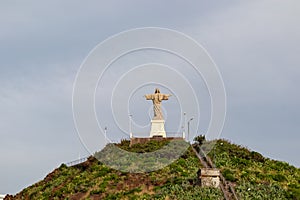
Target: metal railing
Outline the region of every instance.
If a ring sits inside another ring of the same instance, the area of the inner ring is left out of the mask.
[[[80,164],[86,161],[87,161],[89,156],[81,158],[80,158],[76,160],[66,163],[66,164],[68,167]]]
[[[139,138],[146,138],[150,137],[149,132],[133,132],[132,135],[132,137]],[[184,135],[184,133],[182,132],[166,132],[166,137],[181,137],[181,139]]]

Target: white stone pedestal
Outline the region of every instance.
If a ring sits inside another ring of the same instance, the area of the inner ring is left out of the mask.
[[[164,125],[165,121],[163,120],[151,120],[151,126],[150,137],[157,136],[159,136],[166,137],[166,133],[164,127]]]

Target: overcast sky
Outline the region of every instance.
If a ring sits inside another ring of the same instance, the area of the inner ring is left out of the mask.
[[[0,138],[0,193],[15,193],[45,177],[48,173],[63,163],[88,155],[76,132],[72,114],[72,90],[77,71],[86,56],[96,45],[110,36],[131,28],[154,26],[173,29],[187,34],[203,45],[217,65],[223,78],[227,94],[227,117],[221,137],[259,152],[268,157],[288,162],[299,167],[300,137],[300,95],[299,90],[300,62],[299,58],[300,46],[300,2],[296,0],[287,0],[215,1],[129,1],[66,1],[11,1],[1,1],[0,6]],[[147,119],[140,119],[135,122],[147,126]],[[177,106],[176,100],[168,106]],[[131,111],[141,116],[141,112]]]

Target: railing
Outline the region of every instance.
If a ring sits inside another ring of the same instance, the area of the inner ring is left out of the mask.
[[[237,194],[236,194],[234,189],[231,184],[232,183],[227,184],[229,185],[229,188],[231,192],[232,193],[235,200],[238,200],[238,198]]]
[[[150,137],[150,132],[134,132],[133,134],[132,132],[132,137],[139,138],[146,138]],[[184,135],[184,133],[180,132],[181,133],[175,132],[166,132],[166,137],[181,137],[181,139]]]
[[[238,200],[238,198],[233,187],[232,186],[229,182],[227,182],[223,175],[220,172],[220,179],[222,184],[220,184],[220,187],[224,195],[224,197],[226,200],[235,199],[233,200]],[[192,145],[193,152],[194,151],[199,159],[203,166],[203,167],[207,168],[215,168],[215,166],[211,159],[203,152],[201,148],[200,149],[199,154],[196,150]],[[228,194],[228,193],[232,195],[230,197]]]
[[[227,192],[223,184],[220,184],[220,187],[224,195],[225,200],[231,200],[229,196],[226,194]]]
[[[86,161],[87,161],[87,160],[89,156],[85,157],[66,163],[66,164],[68,167],[80,164]]]
[[[191,145],[192,149],[200,161],[203,166],[203,167],[208,168],[208,167],[207,163],[203,160],[203,158],[196,150],[193,146],[192,147]]]

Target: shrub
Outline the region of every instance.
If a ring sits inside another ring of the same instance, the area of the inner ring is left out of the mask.
[[[253,151],[251,151],[250,155],[253,160],[259,162],[264,162],[265,160],[265,159],[260,153]]]
[[[280,182],[286,181],[287,180],[285,176],[281,174],[276,174],[272,176],[273,180]]]
[[[237,181],[237,178],[234,177],[236,176],[234,176],[232,171],[229,169],[225,169],[222,173],[225,179],[228,181],[234,182]]]
[[[198,145],[202,145],[205,140],[206,140],[204,135],[201,135],[197,136],[193,139]]]

